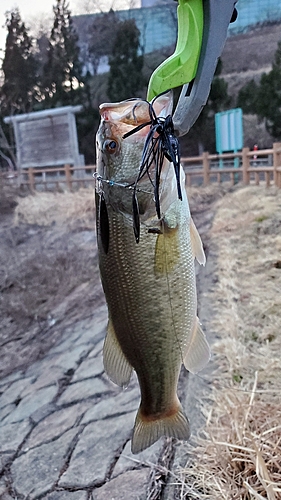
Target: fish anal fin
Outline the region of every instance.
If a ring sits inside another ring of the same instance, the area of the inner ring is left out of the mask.
[[[184,355],[184,365],[187,370],[193,373],[196,373],[203,369],[207,364],[209,360],[211,355],[210,348],[204,333],[200,325],[199,319],[196,317],[193,331],[191,339],[189,345],[188,345]]]
[[[142,415],[141,406],[138,412],[136,418],[132,440],[131,447],[132,453],[136,454],[151,446],[156,441],[163,436],[170,437],[174,437],[181,440],[188,440],[190,436],[190,429],[188,420],[178,400],[175,411],[163,415],[156,418],[147,418]]]
[[[166,274],[170,272],[175,268],[179,261],[180,257],[179,238],[178,231],[178,227],[172,228],[168,227],[164,222],[162,225],[162,234],[158,234],[155,247],[155,262],[154,269],[155,275]]]
[[[194,256],[200,264],[205,266],[206,260],[206,259],[201,239],[197,229],[191,217],[190,222],[190,234],[192,251]]]
[[[104,368],[106,373],[112,382],[123,388],[128,386],[132,371],[132,366],[128,361],[123,353],[115,333],[113,325],[111,320],[109,320],[108,325],[107,333],[104,344],[103,351],[103,358]]]

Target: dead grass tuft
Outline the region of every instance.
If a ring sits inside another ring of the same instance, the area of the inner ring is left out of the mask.
[[[252,390],[232,388],[214,388],[212,398],[213,402],[209,410],[206,427],[199,438],[197,448],[191,450],[192,460],[186,468],[185,472],[188,483],[193,483],[193,489],[189,494],[189,498],[222,498],[228,500],[238,499],[267,498],[273,500],[280,498],[281,488],[281,417],[280,396],[275,391],[256,389],[259,385],[257,371]]]
[[[214,364],[213,378],[210,382],[213,388],[211,397],[203,405],[202,410],[206,416],[206,425],[198,438],[196,449],[190,447],[190,459],[184,471],[187,483],[193,485],[188,494],[181,498],[241,500],[260,499],[276,500],[281,498],[281,298],[281,272],[276,263],[280,261],[281,245],[281,220],[280,216],[281,193],[273,188],[268,190],[258,187],[250,187],[237,190],[218,201],[216,213],[210,235],[213,248],[217,253],[217,269],[215,283],[210,298],[214,311],[210,326],[218,339],[212,347]]]
[[[18,204],[15,211],[15,224],[21,223],[36,224],[45,226],[49,226],[53,223],[60,225],[67,223],[71,225],[79,219],[79,223],[93,224],[94,204],[94,193],[92,189],[80,189],[79,191],[71,193],[67,192],[63,193],[53,193],[51,192],[37,193],[24,198],[18,198]]]

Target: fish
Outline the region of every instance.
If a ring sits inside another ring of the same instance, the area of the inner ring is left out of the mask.
[[[103,103],[99,108],[101,119],[97,135],[97,161],[95,195],[96,205],[97,239],[100,274],[108,309],[108,325],[103,350],[104,369],[111,381],[123,388],[127,387],[134,369],[140,386],[141,399],[134,426],[131,444],[132,453],[136,454],[150,446],[162,436],[188,440],[190,436],[190,424],[177,395],[177,386],[182,363],[191,373],[198,373],[210,360],[210,348],[197,316],[197,304],[195,266],[195,258],[205,266],[205,256],[201,239],[191,217],[185,187],[185,174],[180,166],[180,185],[182,196],[179,200],[179,188],[173,165],[168,156],[164,156],[158,185],[160,218],[156,215],[155,202],[155,191],[152,177],[155,172],[155,162],[151,161],[150,170],[139,176],[143,152],[150,129],[151,113],[151,104],[141,99],[132,99],[116,103]],[[169,93],[157,97],[153,103],[153,111],[160,121],[171,114],[173,96]],[[138,238],[134,237],[135,210],[139,219]]]

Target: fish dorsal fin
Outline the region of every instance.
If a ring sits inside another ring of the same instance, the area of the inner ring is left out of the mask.
[[[109,319],[106,338],[105,339],[103,350],[103,357],[104,367],[105,371],[110,379],[116,384],[121,387],[126,387],[129,383],[132,371],[132,367],[126,358],[122,351],[119,343],[117,339],[111,319]]]
[[[199,263],[205,266],[206,260],[206,259],[201,239],[197,229],[191,217],[190,222],[190,234],[192,250],[194,257],[195,258],[196,258]]]
[[[210,352],[210,348],[204,333],[201,328],[200,323],[198,318],[196,316],[195,323],[190,342],[185,352],[184,359],[184,365],[187,370],[193,373],[196,373],[203,369],[209,361],[211,353]]]

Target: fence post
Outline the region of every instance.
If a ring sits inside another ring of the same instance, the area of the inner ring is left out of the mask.
[[[28,177],[30,190],[32,194],[34,193],[35,189],[35,184],[33,168],[31,167],[29,167],[28,170]]]
[[[204,151],[202,156],[203,158],[203,180],[204,186],[205,186],[209,185],[210,179],[210,166],[209,153]]]
[[[66,181],[67,187],[69,191],[72,191],[72,179],[71,175],[70,166],[69,164],[65,164],[64,167],[65,171]]]
[[[249,184],[250,180],[250,175],[248,171],[248,170],[250,166],[250,159],[248,156],[248,154],[250,150],[248,147],[246,147],[242,149],[242,163],[243,179],[243,183],[247,185]]]
[[[278,180],[279,175],[281,175],[277,170],[278,167],[281,167],[281,151],[278,151],[278,149],[281,150],[281,142],[276,142],[278,143],[273,143],[273,155],[274,179],[274,185],[278,187],[280,187],[279,184],[279,178]]]

